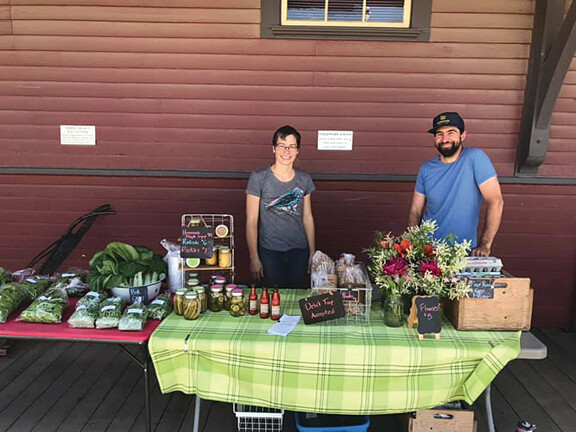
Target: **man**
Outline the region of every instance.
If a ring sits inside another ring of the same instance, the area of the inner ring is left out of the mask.
[[[408,219],[408,226],[419,225],[423,218],[435,220],[439,226],[435,236],[442,238],[449,234],[454,234],[457,241],[471,240],[472,256],[489,256],[493,242],[500,225],[503,208],[503,200],[496,172],[488,156],[481,149],[464,147],[463,143],[466,138],[465,124],[461,116],[455,112],[445,112],[433,118],[433,126],[428,132],[433,134],[436,148],[441,155],[424,163],[419,170]],[[487,210],[485,222],[480,238],[477,242],[477,234],[482,198],[487,202]]]

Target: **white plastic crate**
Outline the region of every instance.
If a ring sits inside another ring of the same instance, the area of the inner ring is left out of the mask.
[[[253,406],[241,404],[233,404],[233,410],[237,418],[238,428],[238,432],[281,432],[283,425],[283,418],[284,410],[264,407]]]

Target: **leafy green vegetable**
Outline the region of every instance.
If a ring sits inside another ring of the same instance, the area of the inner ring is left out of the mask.
[[[90,291],[80,299],[77,303],[75,311],[68,320],[68,323],[72,326],[78,328],[94,328],[96,319],[98,318],[99,312],[99,304],[106,298],[106,294],[102,292]]]
[[[11,282],[12,279],[11,276],[10,272],[7,271],[0,267],[0,285]]]
[[[99,315],[96,321],[96,328],[113,328],[118,327],[120,317],[121,317],[125,302],[121,297],[114,297],[103,300],[100,304],[99,307]]]
[[[56,287],[51,287],[34,301],[30,306],[21,313],[17,320],[21,321],[37,323],[60,323],[61,321],[63,312],[68,304],[68,296],[65,289]]]
[[[118,330],[128,330],[141,331],[144,327],[147,317],[147,310],[146,306],[141,304],[136,303],[127,307],[119,321]]]
[[[148,307],[148,318],[156,320],[161,320],[165,318],[172,310],[171,300],[168,296],[161,294],[152,301]]]
[[[140,246],[133,246],[125,243],[117,242],[112,242],[102,251],[97,252],[90,261],[90,270],[87,279],[91,289],[96,290],[101,290],[105,288],[140,286],[146,284],[157,283],[160,279],[160,274],[167,272],[167,266],[162,257],[146,247]]]

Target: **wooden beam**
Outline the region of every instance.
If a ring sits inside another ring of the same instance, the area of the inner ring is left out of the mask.
[[[522,118],[519,137],[516,167],[516,175],[533,177],[537,176],[539,166],[545,161],[549,137],[551,119],[554,107],[571,62],[576,51],[576,2],[572,3],[564,19],[564,0],[537,0],[534,16],[534,22],[530,58],[526,83]]]

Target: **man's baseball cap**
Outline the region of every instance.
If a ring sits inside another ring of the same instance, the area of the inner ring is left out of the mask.
[[[460,115],[456,112],[445,112],[436,116],[433,120],[433,127],[427,132],[435,134],[438,128],[446,126],[453,126],[458,128],[462,134],[465,130],[465,126],[464,121]]]

